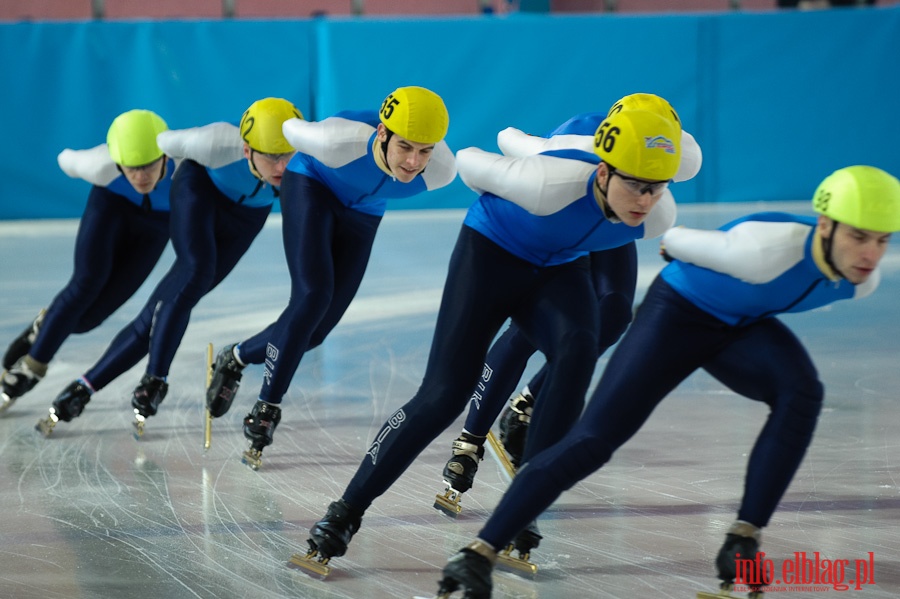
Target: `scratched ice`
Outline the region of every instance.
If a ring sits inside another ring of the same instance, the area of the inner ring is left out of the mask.
[[[31,430],[57,393],[100,355],[110,338],[138,311],[148,286],[97,331],[68,339],[42,384],[0,419],[0,598],[364,598],[430,596],[447,557],[474,537],[506,486],[495,462],[486,459],[458,521],[444,517],[431,507],[435,493],[442,490],[441,469],[461,420],[434,442],[390,491],[371,507],[347,555],[332,562],[336,571],[328,581],[317,581],[287,566],[291,553],[305,550],[307,529],[340,493],[384,421],[415,392],[424,369],[446,267],[463,215],[462,211],[414,213],[391,212],[385,217],[359,297],[326,343],[305,357],[286,399],[284,417],[259,473],[239,463],[245,444],[240,428],[261,383],[261,368],[248,368],[233,411],[215,423],[211,450],[204,452],[202,410],[206,343],[219,346],[254,333],[275,319],[289,296],[279,219],[275,216],[230,278],[198,305],[170,376],[171,392],[139,443],[131,437],[129,394],[142,373],[143,363],[96,395],[81,418],[58,426],[48,440]],[[545,539],[532,556],[540,569],[534,582],[506,572],[495,574],[495,598],[609,597],[684,598],[715,587],[713,560],[741,495],[743,470],[751,443],[767,414],[762,407],[727,392],[706,375],[695,375],[663,404],[647,425],[603,470],[572,489],[540,520]],[[778,563],[801,551],[854,562],[873,553],[875,583],[846,595],[877,599],[900,595],[900,498],[897,485],[900,370],[897,365],[900,330],[896,299],[900,294],[900,246],[895,240],[885,261],[882,288],[871,298],[785,319],[811,349],[829,393],[814,444],[766,534],[763,549]],[[0,223],[0,254],[6,258],[0,280],[0,345],[5,346],[65,282],[69,274],[76,222]],[[682,206],[680,223],[710,227],[761,207],[756,205]],[[661,265],[654,242],[640,242],[640,295]],[[169,251],[152,277],[154,283],[173,258]],[[835,596],[811,591],[790,597]],[[805,209],[801,203],[767,208]]]

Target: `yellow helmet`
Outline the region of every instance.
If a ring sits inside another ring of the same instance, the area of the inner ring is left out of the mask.
[[[244,112],[240,122],[241,137],[255,151],[267,154],[283,154],[290,153],[295,151],[284,136],[282,129],[283,123],[292,118],[304,119],[302,113],[290,102],[284,99],[271,97],[256,101]]]
[[[421,87],[410,86],[399,88],[387,96],[383,102],[379,114],[381,122],[392,132],[410,141],[417,143],[432,144],[441,141],[446,135],[449,125],[449,114],[441,97],[428,89]]]
[[[644,110],[655,113],[665,118],[669,118],[674,119],[680,131],[681,127],[680,118],[675,110],[668,101],[661,97],[653,94],[645,93],[634,93],[621,98],[612,105],[607,116],[611,116],[616,113],[626,110]]]
[[[107,145],[111,159],[118,165],[126,167],[138,167],[150,164],[160,158],[163,154],[157,143],[157,135],[162,132],[168,130],[166,122],[154,112],[146,110],[134,109],[121,114],[114,119],[107,133]]]
[[[665,118],[653,112],[642,110],[624,110],[607,117],[596,130],[594,138],[594,151],[607,165],[636,177],[652,181],[662,181],[672,179],[678,170],[680,162],[681,140],[681,131],[672,118]]]
[[[857,228],[885,233],[900,231],[900,181],[885,171],[871,166],[850,166],[836,171],[823,180],[818,187],[813,198],[813,210],[838,222]]]

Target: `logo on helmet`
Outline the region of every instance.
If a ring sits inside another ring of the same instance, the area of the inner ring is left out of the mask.
[[[645,136],[644,139],[646,148],[651,149],[661,149],[667,153],[671,154],[675,154],[676,152],[675,144],[669,139],[664,136]]]

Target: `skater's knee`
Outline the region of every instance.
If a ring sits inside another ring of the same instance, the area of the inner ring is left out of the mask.
[[[598,345],[598,340],[596,332],[583,329],[579,329],[571,332],[561,339],[555,350],[547,355],[548,361],[552,361],[560,367],[573,371],[587,371],[592,372],[597,359]]]
[[[419,414],[427,415],[428,419],[433,420],[442,430],[450,426],[453,422],[465,409],[468,404],[471,390],[466,391],[461,386],[453,385],[423,385],[415,396],[404,409],[408,416]]]
[[[214,272],[210,269],[201,269],[199,268],[190,272],[182,280],[182,284],[178,297],[186,299],[195,304],[212,288],[214,280]]]
[[[559,488],[565,490],[570,488],[599,469],[610,460],[614,449],[597,436],[590,434],[580,434],[576,433],[574,437],[570,436],[568,442],[564,439],[555,448],[565,448],[559,451],[549,450],[537,456],[532,462],[535,467],[547,467],[549,475],[555,479],[554,483]],[[545,463],[543,457],[551,457],[550,462]]]
[[[93,330],[101,325],[105,321],[106,317],[105,315],[96,315],[86,314],[80,319],[73,332],[76,334],[82,334]]]
[[[325,314],[334,294],[329,290],[304,287],[293,289],[286,310],[292,322],[318,323]]]
[[[602,298],[599,306],[600,314],[599,347],[604,350],[617,342],[632,320],[632,303],[630,299],[619,293],[610,293]]]

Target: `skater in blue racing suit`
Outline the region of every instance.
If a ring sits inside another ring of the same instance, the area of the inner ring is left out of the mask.
[[[274,432],[281,418],[281,403],[305,352],[321,344],[342,317],[359,288],[369,260],[375,236],[389,200],[414,196],[449,185],[456,176],[455,158],[444,140],[449,126],[449,115],[441,97],[422,86],[400,87],[384,99],[380,110],[344,111],[318,122],[289,121],[283,130],[298,152],[285,170],[282,206],[284,248],[291,280],[290,301],[276,321],[256,335],[237,344],[227,346],[217,355],[212,381],[207,394],[207,404],[212,417],[220,417],[229,410],[246,364],[264,364],[263,385],[249,414],[244,418],[244,433],[250,445],[248,466],[259,468],[262,449],[272,443]]]
[[[15,399],[32,389],[45,375],[49,364],[68,336],[94,330],[128,300],[147,279],[163,252],[169,239],[169,192],[175,163],[157,145],[157,135],[168,128],[164,120],[152,111],[135,109],[117,116],[107,132],[107,143],[86,150],[64,150],[58,157],[59,165],[67,175],[88,181],[92,186],[75,241],[74,270],[71,279],[50,304],[9,346],[3,358],[4,375],[0,383],[0,413],[8,408]]]
[[[138,424],[154,414],[167,393],[169,368],[187,327],[193,307],[229,274],[260,232],[279,194],[284,169],[294,152],[282,133],[282,124],[289,119],[302,119],[301,113],[289,101],[279,98],[265,98],[253,103],[244,113],[239,124],[219,122],[200,127],[162,133],[157,140],[161,147],[178,161],[171,188],[171,236],[176,259],[136,318],[119,332],[98,362],[57,397],[50,412],[50,419],[68,421],[80,414],[92,393],[101,389],[149,355],[146,371],[133,393],[132,404]]]
[[[525,462],[475,542],[458,552],[445,567],[441,593],[464,588],[469,599],[490,597],[492,565],[498,549],[505,547],[519,530],[549,507],[565,491],[603,466],[617,449],[639,430],[661,400],[696,369],[703,368],[733,391],[769,405],[770,414],[749,457],[743,501],[715,562],[724,586],[735,578],[735,554],[751,560],[755,558],[761,534],[796,472],[811,441],[825,391],[805,347],[778,318],[778,314],[811,310],[840,300],[861,298],[873,293],[880,280],[879,262],[885,252],[892,232],[900,230],[900,181],[883,171],[864,165],[837,170],[820,184],[812,202],[818,218],[779,213],[760,213],[736,220],[715,231],[674,228],[663,237],[664,255],[673,260],[653,282],[632,324],[613,353],[582,417],[561,441]]]
[[[549,431],[567,429],[580,413],[596,360],[598,323],[597,304],[588,261],[589,252],[625,245],[639,238],[658,236],[673,224],[675,213],[674,201],[666,189],[680,162],[680,126],[674,120],[643,109],[610,115],[597,129],[594,153],[572,150],[521,157],[502,156],[472,148],[458,152],[457,160],[463,181],[480,195],[466,216],[451,258],[424,378],[417,393],[385,422],[339,501],[332,502],[323,518],[310,531],[310,559],[343,556],[365,510],[399,478],[424,448],[460,415],[477,383],[489,345],[507,318],[511,318],[546,356],[550,366],[545,387],[549,408],[533,422]]]
[[[493,344],[484,365],[481,378],[472,396],[464,429],[453,445],[453,455],[443,469],[444,480],[453,491],[464,494],[471,486],[484,452],[482,448],[488,432],[522,375],[536,347],[513,321],[509,327]],[[631,321],[637,276],[636,244],[632,241],[618,247],[590,252],[590,267],[599,313],[598,358],[618,340]],[[652,94],[639,93],[626,96],[615,102],[607,113],[596,112],[577,115],[553,130],[546,139],[527,135],[510,127],[498,134],[498,145],[503,153],[510,156],[525,156],[558,149],[577,149],[592,150],[594,133],[604,118],[624,110],[645,109],[680,120],[674,108],[664,99]],[[552,437],[530,436],[526,445],[525,439],[536,396],[542,387],[548,368],[545,364],[505,411],[499,434],[514,466],[555,442],[564,431],[536,427],[537,432],[549,433]],[[681,160],[678,171],[673,178],[674,182],[690,180],[699,172],[702,156],[699,146],[689,133],[681,131]]]

